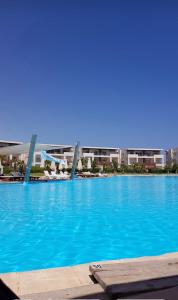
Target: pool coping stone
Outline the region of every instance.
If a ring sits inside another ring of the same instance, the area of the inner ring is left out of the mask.
[[[148,256],[144,257],[123,259],[106,261],[99,262],[95,262],[73,266],[56,268],[35,270],[33,271],[20,272],[4,273],[0,274],[0,277],[9,288],[19,296],[36,293],[40,293],[45,292],[57,290],[78,287],[88,285],[93,285],[94,283],[91,278],[91,274],[89,270],[89,265],[94,264],[104,264],[108,263],[110,264],[126,262],[147,261],[155,259],[157,260],[177,258],[178,260],[178,252],[174,252],[172,253],[168,253],[157,256]]]

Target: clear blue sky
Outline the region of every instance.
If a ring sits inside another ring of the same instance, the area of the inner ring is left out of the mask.
[[[178,130],[178,1],[136,0],[81,0],[17,1],[0,0],[0,7],[0,139],[7,139],[28,140],[32,133],[38,133],[38,142],[65,143],[70,144],[78,140],[84,145],[88,145],[162,147],[178,146],[177,134]]]

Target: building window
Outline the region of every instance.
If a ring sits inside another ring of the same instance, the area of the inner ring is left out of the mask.
[[[41,163],[41,155],[37,154],[35,157],[35,162],[37,163]]]
[[[162,159],[160,158],[156,158],[156,164],[162,164]]]
[[[135,158],[130,158],[129,160],[129,164],[133,164],[137,163],[137,159]]]

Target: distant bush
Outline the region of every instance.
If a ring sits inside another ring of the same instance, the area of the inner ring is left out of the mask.
[[[155,168],[151,168],[153,169],[149,169],[148,172],[148,173],[155,174],[160,174],[165,173],[164,170],[165,169]]]
[[[144,165],[140,164],[133,164],[132,169],[134,174],[135,173],[142,174],[142,173],[146,173],[147,171]]]
[[[118,173],[132,173],[132,168],[131,167],[124,164],[122,164],[117,170]]]
[[[96,168],[92,168],[92,173],[99,173],[100,172],[100,168],[98,167],[94,167]]]
[[[89,171],[87,167],[83,167],[82,170],[78,171],[80,170],[76,170],[78,174],[79,173],[91,171],[90,170]]]
[[[101,170],[100,169],[97,165],[96,161],[94,160],[93,159],[91,166],[91,170],[87,170],[87,171],[91,171],[93,173],[97,173]]]
[[[103,169],[104,173],[114,173],[115,172],[114,168],[109,166],[105,166]]]
[[[44,172],[44,168],[43,168],[39,166],[32,166],[31,171],[31,173],[43,173]]]
[[[172,170],[172,173],[178,173],[178,165],[177,164],[173,164],[172,168],[171,172]]]
[[[119,171],[118,170],[118,162],[114,160],[113,159],[112,166],[115,172]]]
[[[6,175],[10,175],[12,171],[13,173],[14,169],[12,167],[8,166],[4,166],[3,169],[3,174]]]
[[[87,169],[87,165],[88,159],[83,157],[84,158],[81,158],[83,168],[86,169]]]
[[[168,174],[171,173],[172,173],[172,168],[170,166],[166,165],[163,171],[163,172]]]

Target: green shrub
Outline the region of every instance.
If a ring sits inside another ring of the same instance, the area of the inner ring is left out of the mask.
[[[97,165],[96,161],[94,159],[92,162],[91,168],[91,172],[93,173],[97,173],[101,170],[100,169]],[[87,171],[88,171],[88,170],[87,169]]]
[[[133,164],[132,167],[133,173],[138,173],[139,174],[146,173],[146,169],[145,169],[144,165],[140,164],[136,163],[138,164]]]
[[[122,164],[118,169],[117,171],[120,173],[131,173],[132,171],[131,167],[124,164]]]
[[[119,171],[118,170],[118,162],[114,160],[113,159],[112,166],[115,172]]]
[[[175,165],[174,163],[171,169],[171,172],[174,173],[178,173],[178,166],[175,162]]]
[[[31,173],[43,173],[44,172],[44,168],[43,168],[39,166],[32,166],[31,171]]]
[[[8,166],[4,166],[3,169],[3,174],[6,175],[10,175],[12,171],[13,173],[14,169],[12,167]]]
[[[87,162],[88,162],[87,158],[82,157],[81,159],[83,168],[87,168]]]
[[[97,169],[97,165],[95,160],[93,160],[91,164],[91,170],[93,173],[96,167]]]
[[[98,167],[94,167],[96,168],[92,168],[92,173],[99,173],[100,172],[100,168]]]
[[[160,174],[164,173],[164,170],[159,168],[155,168],[157,167],[150,169],[147,171],[152,174]]]
[[[114,171],[115,171],[113,167],[107,166],[106,165],[103,169],[104,172],[107,173],[114,173]]]
[[[80,172],[88,172],[89,171],[87,167],[83,167],[82,171]]]

